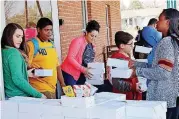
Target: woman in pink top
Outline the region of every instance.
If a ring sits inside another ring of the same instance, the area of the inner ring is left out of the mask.
[[[80,84],[84,84],[87,78],[91,79],[90,78],[92,74],[90,74],[88,67],[87,69],[87,64],[94,61],[95,54],[93,42],[94,42],[98,35],[100,26],[98,22],[94,20],[90,20],[92,21],[89,21],[86,27],[86,31],[85,35],[82,36],[74,39],[71,42],[67,56],[64,61],[61,65],[62,72],[66,85],[73,85]]]

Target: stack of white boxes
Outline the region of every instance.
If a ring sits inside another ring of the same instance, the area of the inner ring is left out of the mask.
[[[18,104],[14,102],[6,101],[0,101],[0,119],[18,119]]]
[[[1,114],[0,118],[3,119],[166,119],[166,115],[167,107],[166,102],[154,101],[130,101],[125,99],[125,95],[123,94],[119,94],[104,92],[102,93],[97,93],[96,95],[89,97],[70,97],[62,96],[62,100],[54,99],[41,99],[29,98],[17,97],[11,99],[7,101],[1,101],[0,104]]]
[[[111,78],[129,78],[131,76],[132,72],[132,70],[128,68],[128,66],[129,62],[125,60],[116,59],[112,58],[108,58],[107,65],[108,66],[112,69],[110,69],[110,74]],[[116,68],[111,68],[114,67]]]
[[[167,105],[167,103],[166,102],[158,101],[126,101],[126,115],[127,119],[166,119]]]
[[[109,79],[112,84],[112,77],[113,78],[122,78],[127,79],[131,77],[132,73],[132,69],[129,69],[128,65],[129,63],[129,61],[119,59],[109,58],[108,59],[107,64],[110,68],[110,77],[111,79]],[[140,84],[140,87],[142,91],[146,91],[147,89],[147,84],[146,86],[147,79],[142,77],[138,77],[139,83],[137,84]],[[114,69],[111,67],[115,67]]]
[[[145,47],[136,45],[135,48],[135,52],[144,53],[145,54],[149,54],[152,50],[152,48]],[[146,59],[134,59],[139,62],[143,62],[148,63],[148,60]]]
[[[6,102],[6,105],[3,105],[6,107],[7,113],[2,119],[64,119],[64,117],[62,111],[61,100],[55,99],[52,100],[48,99],[39,99],[27,97],[15,97],[3,102]],[[11,115],[13,114],[13,118],[11,117],[12,118],[7,117]],[[8,111],[7,109],[8,107]],[[14,105],[11,105],[12,104]],[[9,109],[10,108],[12,109]],[[12,114],[9,114],[10,113]]]
[[[94,96],[88,97],[70,97],[62,96],[61,101],[62,101],[63,113],[64,117],[68,119],[109,119],[109,117],[113,117],[113,119],[118,119],[119,116],[124,117],[125,115],[125,104],[118,103],[118,107],[116,104],[116,101],[119,101],[117,102],[127,99],[124,97],[126,96],[122,94],[106,93],[98,93]],[[124,118],[119,118],[122,119],[126,119]],[[111,104],[111,106],[108,105]],[[121,113],[120,114],[120,115],[117,114]],[[110,102],[109,104],[107,103]],[[115,105],[117,106],[114,106]]]
[[[88,68],[90,68],[89,71],[93,76],[91,77],[93,78],[87,79],[87,82],[93,85],[100,85],[104,84],[104,74],[105,72],[104,63],[96,62],[92,63],[88,63]]]
[[[152,48],[145,47],[136,45],[135,50],[135,52],[138,52],[148,54],[152,51]]]

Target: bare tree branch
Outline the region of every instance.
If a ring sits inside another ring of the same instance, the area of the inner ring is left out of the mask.
[[[5,11],[5,16],[7,20],[9,18],[11,13],[12,13],[13,9],[14,9],[15,1],[4,1]]]

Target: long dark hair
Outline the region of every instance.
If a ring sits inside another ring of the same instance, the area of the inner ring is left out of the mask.
[[[170,20],[169,31],[168,33],[170,37],[171,35],[172,39],[176,41],[179,46],[179,16],[178,18],[172,19]]]
[[[21,29],[23,32],[22,42],[19,48],[20,50],[25,51],[25,39],[24,32],[23,28],[19,25],[15,23],[9,23],[4,29],[1,40],[1,47],[4,48],[6,47],[4,46],[8,46],[16,48],[14,45],[13,38],[14,32],[15,34],[16,29]]]
[[[168,35],[166,36],[171,36],[173,41],[174,39],[177,43],[179,46],[179,11],[175,9],[171,8],[167,9],[164,9],[162,13],[160,14],[162,14],[166,17],[165,18],[169,20],[169,24]]]

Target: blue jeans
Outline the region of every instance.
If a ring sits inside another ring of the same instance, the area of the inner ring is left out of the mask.
[[[71,75],[67,73],[62,70],[62,74],[66,85],[70,85],[73,86],[71,85],[76,85],[76,81],[73,77],[72,75],[71,77]]]
[[[73,78],[74,77],[69,74],[63,71],[62,72],[65,82],[66,85],[82,85],[86,82],[86,78],[83,73],[81,73],[79,79],[77,81]]]
[[[83,73],[81,73],[79,78],[76,83],[78,85],[84,85],[86,81],[86,78]]]

